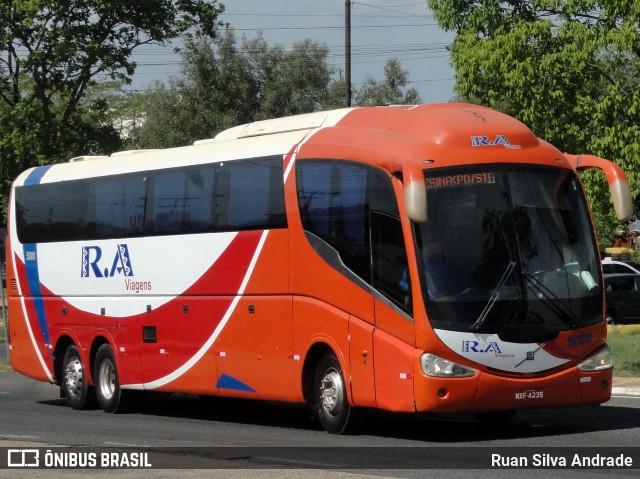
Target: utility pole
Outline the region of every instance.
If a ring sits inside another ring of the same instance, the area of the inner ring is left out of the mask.
[[[346,106],[351,107],[352,94],[351,81],[351,0],[345,0],[345,94]]]

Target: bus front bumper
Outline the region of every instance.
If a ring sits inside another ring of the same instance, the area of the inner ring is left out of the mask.
[[[573,367],[544,377],[522,378],[478,371],[475,376],[463,378],[448,378],[428,377],[421,373],[416,376],[415,389],[416,411],[421,412],[485,412],[552,407],[566,407],[586,405],[597,405],[610,400],[612,383],[612,368],[599,371],[585,372]]]

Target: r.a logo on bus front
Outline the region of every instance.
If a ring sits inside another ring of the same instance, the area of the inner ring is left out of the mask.
[[[88,246],[82,247],[82,265],[81,278],[87,278],[93,276],[99,278],[106,277],[104,278],[112,277],[116,275],[129,276],[134,276],[128,248],[128,244],[117,244],[115,252],[113,256],[107,256],[103,260],[103,251],[101,247],[97,246]]]
[[[493,140],[486,136],[472,136],[471,141],[472,147],[485,147],[502,146],[509,149],[521,149],[520,145],[514,145],[508,140],[506,136],[497,134]]]
[[[502,352],[497,342],[491,340],[486,346],[481,346],[478,341],[468,340],[462,340],[462,352],[488,353],[492,353],[501,354]]]

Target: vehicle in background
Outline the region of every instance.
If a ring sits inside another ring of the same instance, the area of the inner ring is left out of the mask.
[[[608,258],[604,258],[602,261],[602,266],[603,274],[618,274],[622,273],[635,274],[640,274],[640,268],[637,268],[634,263],[619,261]]]
[[[640,323],[640,274],[605,274],[604,278],[606,298],[607,320],[608,324],[635,324]]]

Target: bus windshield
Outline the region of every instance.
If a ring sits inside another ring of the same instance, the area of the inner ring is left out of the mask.
[[[422,286],[429,320],[435,328],[459,331],[499,334],[503,340],[517,342],[547,341],[555,338],[559,331],[592,325],[602,321],[602,291],[595,237],[589,222],[590,215],[579,179],[573,171],[558,168],[516,165],[475,165],[425,171],[428,211],[427,222],[415,225]]]

